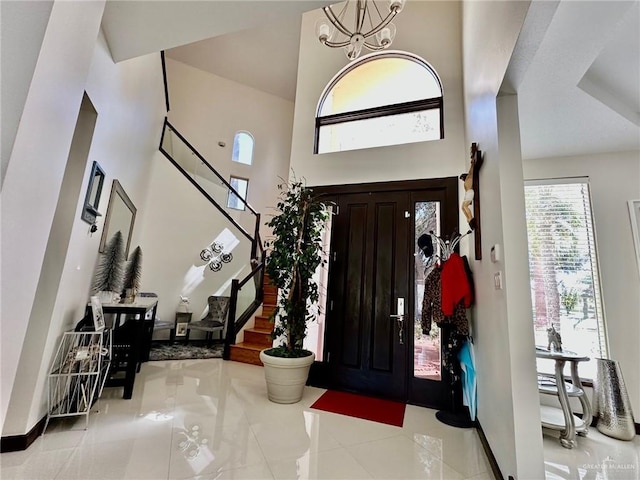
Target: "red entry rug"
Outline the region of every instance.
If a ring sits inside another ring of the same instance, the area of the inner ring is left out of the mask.
[[[354,417],[386,424],[402,427],[406,404],[399,402],[375,398],[351,393],[328,390],[311,406],[311,408]]]

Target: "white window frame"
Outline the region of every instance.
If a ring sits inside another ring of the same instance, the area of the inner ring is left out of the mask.
[[[363,56],[358,60],[349,64],[337,73],[325,87],[321,95],[316,109],[314,147],[314,154],[333,153],[350,150],[356,150],[380,146],[389,146],[407,143],[407,140],[396,143],[390,143],[386,142],[376,143],[375,136],[371,136],[372,143],[361,142],[357,146],[320,151],[322,128],[334,125],[345,125],[350,123],[416,113],[438,111],[439,125],[438,138],[428,138],[408,140],[409,143],[444,139],[444,90],[441,79],[434,68],[426,61],[417,55],[402,51],[387,51],[382,53],[376,52]],[[414,62],[422,67],[433,76],[439,86],[440,96],[432,98],[426,98],[397,104],[377,106],[360,110],[326,115],[322,114],[324,104],[330,94],[343,77],[366,63],[391,57],[402,58]]]
[[[244,130],[240,130],[235,133],[233,142],[232,151],[232,156],[231,160],[236,163],[244,165],[251,166],[253,163],[254,154],[255,150],[255,139],[251,133]],[[238,152],[237,159],[235,155],[234,156],[236,143],[239,142],[240,137],[245,135],[250,138],[251,142],[251,153],[249,157],[249,162],[242,161],[243,157],[240,150],[240,145],[238,145]]]
[[[246,208],[246,199],[248,195],[249,179],[247,178],[241,177],[234,175],[230,176],[229,184],[238,194],[234,193],[231,189],[228,192],[227,207],[235,210],[244,211]],[[233,180],[238,180],[242,181],[246,183],[246,188],[243,197],[239,189],[236,188],[233,184]],[[234,205],[234,200],[237,196],[238,199],[236,203],[241,205],[241,208]]]

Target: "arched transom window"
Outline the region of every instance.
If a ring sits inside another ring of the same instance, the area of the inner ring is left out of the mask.
[[[441,139],[444,138],[443,123],[443,94],[442,85],[436,72],[427,62],[415,55],[405,52],[391,51],[367,55],[343,68],[325,88],[319,102],[316,114],[316,125],[314,153],[326,153]]]

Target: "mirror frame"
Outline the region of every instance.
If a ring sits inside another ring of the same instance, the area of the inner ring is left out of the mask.
[[[110,232],[109,229],[116,201],[120,201],[128,208],[131,213],[131,220],[127,237],[125,240],[125,258],[128,259],[128,254],[134,226],[137,209],[136,208],[122,187],[118,180],[114,179],[112,185],[109,202],[106,215],[99,248],[100,253],[104,252],[106,241],[116,232]]]
[[[102,216],[98,211],[99,204],[105,179],[105,172],[95,160],[93,164],[88,184],[83,207],[81,215],[81,219],[90,224],[94,224],[97,216]],[[94,203],[91,203],[92,193],[94,190],[96,179],[98,179],[97,187],[95,190],[95,198],[93,199]]]

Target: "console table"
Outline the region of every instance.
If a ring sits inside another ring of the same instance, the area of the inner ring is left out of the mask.
[[[112,366],[117,362],[116,353],[118,349],[126,350],[125,375],[124,379],[107,379],[107,386],[124,386],[123,398],[128,399],[132,398],[134,383],[139,364],[142,359],[141,353],[146,344],[145,325],[145,317],[148,312],[152,312],[152,322],[156,315],[158,300],[157,295],[150,295],[146,296],[139,294],[133,303],[102,303],[103,314],[115,314],[116,316],[113,327],[114,335],[113,347],[114,355]],[[125,345],[121,345],[115,340],[118,330],[122,328],[119,321],[122,315],[130,316],[129,322],[134,322],[130,337],[126,339]],[[91,309],[90,303],[87,308]]]
[[[574,448],[576,434],[586,436],[592,420],[592,414],[591,407],[580,380],[578,373],[578,364],[590,358],[573,352],[567,351],[558,352],[536,347],[536,358],[555,360],[555,375],[551,377],[539,376],[538,381],[539,393],[558,396],[561,408],[541,405],[541,422],[543,427],[561,431],[560,438],[561,445],[566,448]],[[583,412],[582,419],[573,414],[569,401],[569,397],[577,397],[581,404]],[[570,362],[571,376],[571,382],[565,382],[563,371],[567,362]]]

